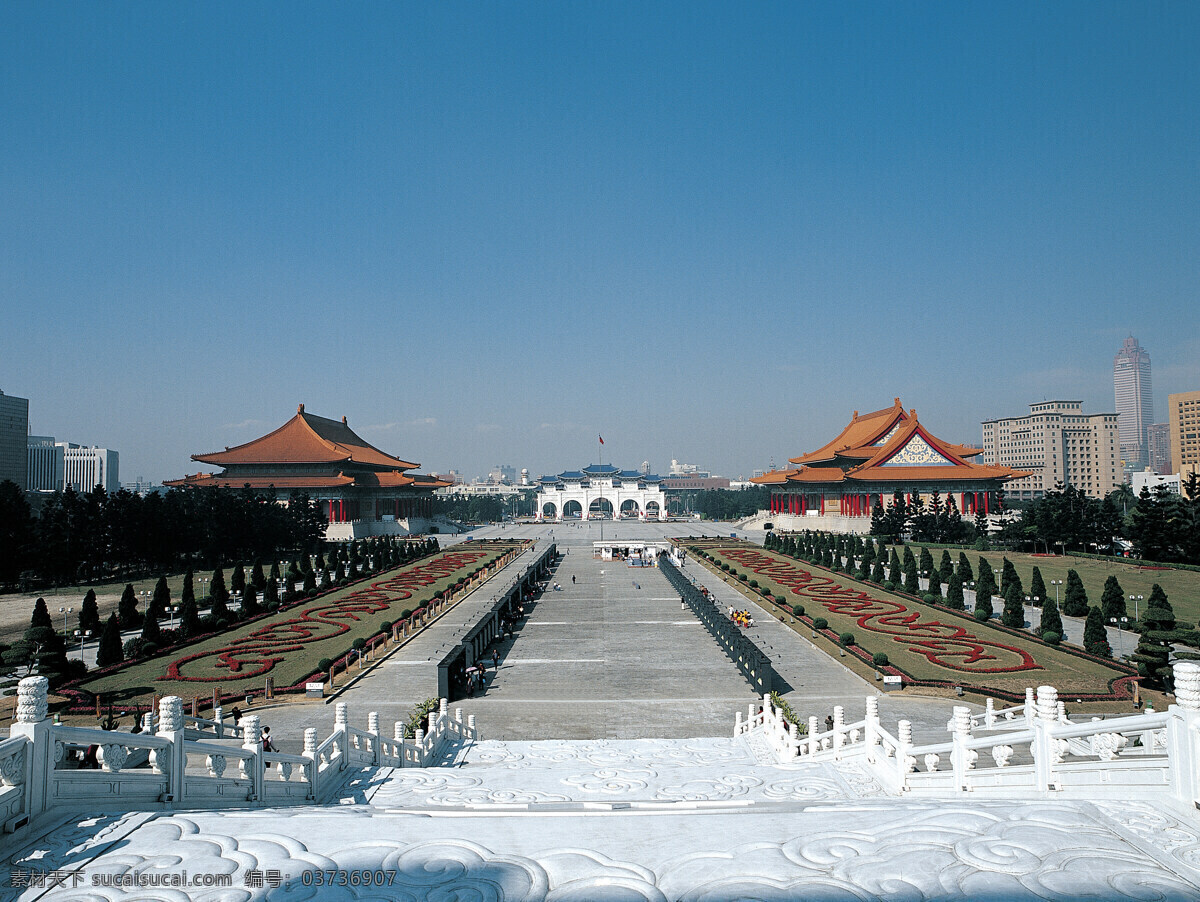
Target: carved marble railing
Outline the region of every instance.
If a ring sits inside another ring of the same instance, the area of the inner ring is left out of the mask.
[[[913,744],[911,723],[901,720],[894,736],[880,725],[876,698],[868,698],[865,719],[847,725],[841,706],[834,709],[833,728],[818,732],[816,718],[811,718],[808,736],[784,735],[768,700],[744,722],[738,713],[734,734],[761,731],[781,761],[857,759],[866,763],[889,791],[937,796],[970,791],[980,796],[1010,796],[1015,793],[1056,794],[1073,797],[1128,797],[1129,793],[1167,793],[1189,806],[1200,799],[1200,665],[1186,661],[1175,664],[1176,703],[1163,713],[1150,712],[1077,723],[1067,719],[1054,687],[1043,686],[1026,696],[1031,700],[1009,712],[991,710],[976,716],[965,706],[956,707],[948,725],[949,741],[920,745]]]
[[[389,740],[380,733],[378,714],[370,713],[366,730],[350,726],[346,703],[337,704],[333,733],[318,744],[316,729],[305,729],[302,754],[263,752],[259,716],[244,714],[237,729],[223,724],[219,709],[213,722],[184,716],[181,698],[169,697],[160,700],[158,715],[146,714],[139,734],[55,724],[46,718],[47,679],[35,676],[19,683],[17,717],[7,740],[0,740],[0,824],[7,833],[20,828],[42,813],[57,808],[143,810],[171,808],[237,808],[322,802],[334,796],[349,778],[369,766],[428,766],[437,762],[445,741],[479,739],[472,715],[464,724],[461,709],[450,718],[445,699],[414,740],[403,740],[403,724],[395,724],[396,739]]]

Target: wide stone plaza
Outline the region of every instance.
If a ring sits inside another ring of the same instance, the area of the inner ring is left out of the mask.
[[[788,899],[1200,899],[1200,822],[1193,807],[1164,785],[1109,786],[1099,763],[1095,790],[1073,788],[1068,776],[1053,776],[1057,790],[992,790],[1027,764],[1021,752],[979,756],[977,772],[997,781],[963,793],[950,784],[974,779],[965,744],[948,745],[908,783],[887,778],[912,744],[947,742],[947,721],[983,724],[979,707],[953,712],[954,700],[885,694],[874,702],[884,729],[908,720],[912,734],[883,757],[859,750],[858,728],[826,749],[803,744],[781,756],[789,737],[766,720],[734,736],[735,715],[751,719],[761,701],[658,569],[593,558],[593,542],[604,539],[655,540],[671,535],[729,535],[729,527],[612,521],[508,526],[479,530],[471,536],[552,539],[565,556],[514,636],[500,643],[483,692],[451,704],[476,723],[480,736],[446,740],[433,766],[352,768],[328,804],[227,810],[57,809],[3,841],[3,855],[16,880],[43,882],[6,890],[17,899],[215,899],[745,900]],[[377,711],[385,732],[437,689],[436,664],[464,626],[452,611],[330,700],[255,708],[283,752],[301,753],[306,728],[324,737],[334,726],[336,700],[358,727]],[[770,656],[786,699],[801,717],[832,715],[873,728],[866,698],[880,693],[789,627],[754,608],[753,638]],[[1055,728],[1052,696],[1010,721],[1030,731],[1033,757]],[[721,606],[751,604],[724,583],[701,577]],[[1159,716],[1137,722],[1148,754],[1158,749]],[[186,871],[190,886],[148,886],[155,875],[170,882]],[[48,889],[45,876],[56,871],[63,885]],[[703,573],[689,560],[683,572]]]

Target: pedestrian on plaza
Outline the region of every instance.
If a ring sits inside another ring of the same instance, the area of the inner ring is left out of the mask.
[[[262,749],[264,753],[269,752],[276,752],[277,750],[273,743],[271,736],[271,731],[269,726],[263,726],[261,732]],[[264,766],[268,769],[272,764],[267,761]]]
[[[834,727],[834,719],[832,715],[827,715],[825,722],[827,731],[832,731]]]
[[[241,715],[240,709],[235,705],[231,710],[232,722],[234,726],[238,725]]]
[[[574,575],[572,575],[572,583],[573,585],[576,584],[576,576]]]
[[[491,655],[494,667],[494,669],[498,670],[499,662],[499,657],[497,649],[493,649]]]

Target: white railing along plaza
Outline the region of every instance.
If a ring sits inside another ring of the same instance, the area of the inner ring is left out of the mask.
[[[59,725],[47,719],[48,680],[33,676],[18,683],[17,717],[8,739],[0,741],[0,827],[12,833],[45,812],[57,809],[101,809],[112,805],[124,811],[175,808],[239,808],[323,802],[331,798],[353,773],[366,767],[424,767],[437,763],[442,745],[449,740],[478,741],[473,714],[464,721],[460,708],[451,717],[445,698],[411,740],[404,738],[404,724],[396,722],[392,740],[381,734],[378,714],[370,712],[366,731],[349,725],[346,703],[337,703],[333,733],[318,745],[316,729],[305,729],[303,752],[299,755],[263,751],[259,716],[244,715],[237,726],[225,724],[218,708],[212,721],[184,716],[182,699],[172,696],[160,699],[157,717],[146,713],[141,734]],[[76,751],[90,749],[94,767],[76,767]]]
[[[900,721],[894,736],[880,724],[877,697],[867,697],[864,720],[846,724],[842,706],[834,707],[833,728],[821,731],[816,717],[809,718],[807,735],[801,735],[796,724],[788,724],[766,696],[759,711],[752,704],[748,718],[737,715],[734,736],[760,731],[781,762],[854,760],[865,764],[889,792],[937,796],[967,792],[998,797],[1024,793],[1059,794],[1063,797],[1128,798],[1131,790],[1163,793],[1189,806],[1200,801],[1200,664],[1179,661],[1173,666],[1176,702],[1165,712],[1149,712],[1076,723],[1069,720],[1054,688],[1046,685],[1027,692],[1027,703],[997,712],[991,705],[982,715],[972,715],[969,708],[958,705],[948,726],[949,741],[914,746],[910,721]]]

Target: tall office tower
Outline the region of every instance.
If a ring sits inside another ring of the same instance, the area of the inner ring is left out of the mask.
[[[1200,472],[1200,390],[1169,395],[1168,403],[1171,455],[1172,465],[1180,475],[1182,481],[1185,485],[1190,473]]]
[[[80,493],[87,493],[100,486],[110,493],[120,491],[119,470],[119,456],[118,451],[96,447],[82,447],[63,442],[64,448],[64,487],[70,486]]]
[[[1151,377],[1151,362],[1149,353],[1138,344],[1136,338],[1130,336],[1124,342],[1114,361],[1114,382],[1116,409],[1119,416],[1120,449],[1126,472],[1143,469],[1149,464],[1148,447],[1148,428],[1153,422],[1153,403]]]
[[[0,392],[0,481],[10,480],[18,485],[23,492],[26,488],[26,447],[28,431],[28,414],[29,400]]]
[[[56,443],[54,436],[41,436],[29,435],[28,443],[27,490],[31,492],[51,492],[62,491],[64,487],[64,462],[67,443]]]
[[[1005,487],[1008,496],[1016,500],[1029,500],[1040,498],[1060,484],[1076,486],[1091,497],[1103,498],[1120,484],[1120,460],[1118,450],[1118,416],[1114,413],[1082,414],[1082,401],[1055,401],[1031,404],[1029,416],[1001,418],[983,422],[983,464],[1002,465],[1029,472],[1029,476],[1011,480]]]
[[[1170,449],[1170,440],[1169,423],[1159,423],[1148,426],[1148,445],[1149,465],[1152,472],[1158,475],[1168,475],[1176,472],[1173,467]]]

